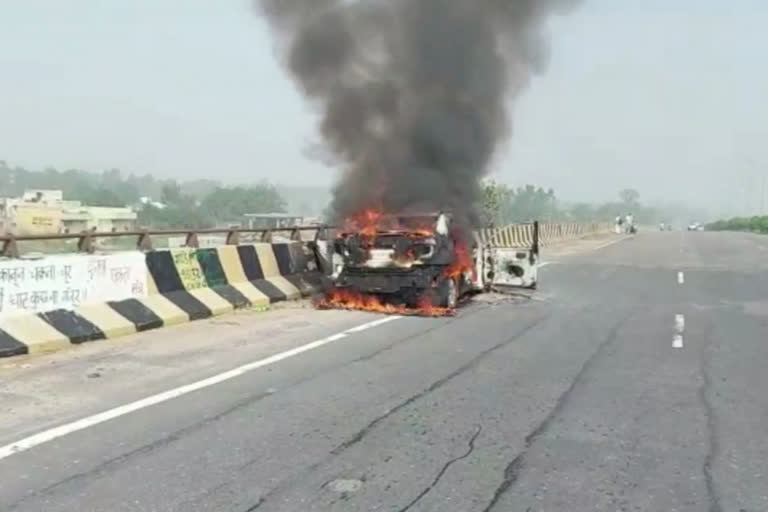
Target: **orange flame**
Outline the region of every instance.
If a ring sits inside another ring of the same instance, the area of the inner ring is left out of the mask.
[[[419,299],[415,308],[387,303],[377,296],[344,289],[334,289],[321,299],[315,302],[315,306],[320,309],[335,309],[358,310],[400,315],[438,317],[455,315],[455,309],[433,306],[431,299],[431,291],[425,292]],[[380,209],[368,209],[344,220],[344,232],[362,235],[364,247],[372,247],[377,236],[386,231],[398,231],[400,235],[417,238],[435,236],[435,226],[427,225],[403,225],[396,216],[384,215]],[[461,237],[454,236],[454,262],[445,269],[442,277],[458,281],[462,275],[470,271],[475,279],[475,269],[469,249]],[[403,256],[403,261],[397,262],[406,266],[418,258],[410,248]]]
[[[476,271],[467,245],[459,238],[457,238],[454,243],[454,261],[446,270],[444,276],[456,279],[470,270],[472,273],[473,281],[476,277]]]
[[[344,224],[344,231],[358,233],[370,237],[374,237],[377,233],[380,222],[382,216],[382,212],[374,209],[369,209],[345,219]]]
[[[404,231],[407,236],[420,237],[426,237],[434,235],[434,227],[430,225],[418,226],[407,226],[398,221],[397,217],[384,214],[381,210],[375,209],[366,209],[358,214],[348,217],[344,222],[344,231],[347,233],[357,233],[366,237],[375,238],[378,233],[384,231]]]
[[[330,292],[315,305],[320,309],[335,309],[356,310],[411,316],[442,317],[455,315],[456,311],[452,308],[434,307],[426,295],[420,298],[417,308],[409,308],[403,305],[397,305],[385,303],[378,296],[360,293],[349,290],[335,289]]]

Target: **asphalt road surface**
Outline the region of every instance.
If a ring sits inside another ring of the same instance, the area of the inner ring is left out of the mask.
[[[477,512],[494,511],[767,511],[768,500],[768,238],[744,234],[648,232],[599,249],[546,256],[552,262],[541,271],[539,290],[530,298],[479,297],[452,319],[395,318],[372,324],[383,317],[361,313],[304,309],[228,317],[85,347],[65,354],[23,359],[0,368],[0,447],[45,432],[17,453],[0,452],[0,511],[393,511]],[[166,391],[155,403],[140,402],[132,409],[113,409]],[[193,389],[178,387],[208,378]],[[110,419],[93,415],[112,408]]]

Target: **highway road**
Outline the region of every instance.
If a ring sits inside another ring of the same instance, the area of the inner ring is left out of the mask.
[[[549,264],[541,270],[539,290],[531,297],[480,296],[451,319],[401,318],[292,306],[269,313],[244,313],[87,346],[47,356],[0,361],[0,448],[0,511],[231,511],[235,512],[312,511],[470,512],[503,511],[767,511],[768,499],[768,238],[749,234],[649,232],[602,247],[596,242],[544,254]]]

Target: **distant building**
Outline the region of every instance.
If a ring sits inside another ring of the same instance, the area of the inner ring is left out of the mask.
[[[261,213],[257,214],[253,213],[244,215],[246,222],[246,227],[250,229],[265,229],[288,228],[302,225],[303,220],[303,216],[284,213]]]
[[[132,209],[124,207],[97,207],[84,205],[80,202],[64,200],[62,190],[27,190],[20,198],[0,198],[0,232],[21,235],[32,235],[66,233],[79,233],[85,231],[115,232],[135,230],[137,215]]]
[[[26,190],[20,199],[25,203],[34,203],[50,205],[57,205],[63,202],[63,193],[61,190],[41,189]]]
[[[62,226],[61,220],[62,214],[61,206],[39,201],[26,201],[22,198],[0,198],[0,232],[21,235],[30,235],[59,233]]]
[[[136,227],[137,215],[132,209],[123,207],[99,207],[78,205],[78,206],[71,205],[63,210],[62,225],[64,233],[79,233],[85,231],[108,232],[119,232],[134,231]]]

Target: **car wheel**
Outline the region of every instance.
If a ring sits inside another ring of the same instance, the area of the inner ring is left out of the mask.
[[[440,284],[437,295],[437,306],[440,307],[450,308],[452,309],[456,307],[458,303],[458,288],[455,279],[449,278],[444,278]]]

